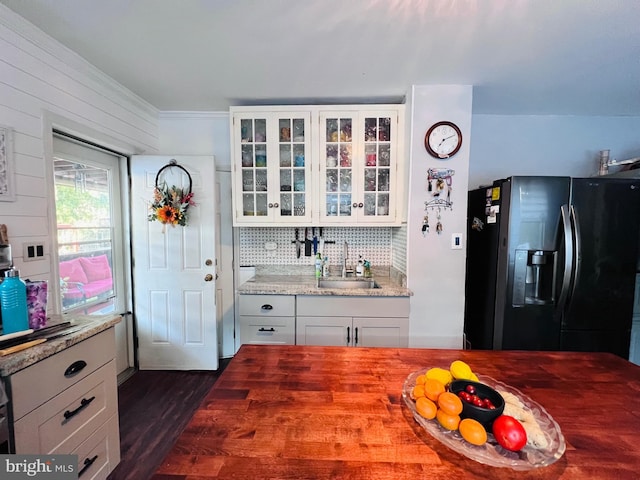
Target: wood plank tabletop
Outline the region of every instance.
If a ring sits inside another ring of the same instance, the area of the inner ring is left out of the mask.
[[[244,345],[231,361],[156,473],[153,479],[374,479],[378,480],[423,479],[636,479],[640,477],[640,367],[611,354],[600,353],[493,351]],[[527,471],[521,471],[484,465],[453,451],[428,434],[415,420],[402,398],[403,383],[410,373],[431,366],[447,367],[456,359],[465,360],[479,375],[487,375],[518,389],[546,409],[559,425],[566,441],[566,453],[552,465]]]

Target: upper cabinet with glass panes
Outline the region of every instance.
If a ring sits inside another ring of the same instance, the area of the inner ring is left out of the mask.
[[[234,225],[274,226],[291,224],[306,225],[398,225],[402,218],[397,185],[402,185],[401,176],[403,133],[402,124],[404,105],[348,105],[344,106],[257,107],[231,107],[232,132]]]
[[[240,113],[232,115],[233,175],[233,195],[234,225],[253,225],[302,224],[311,222],[310,196],[311,176],[310,160],[310,112],[277,112],[261,111]]]
[[[324,111],[320,113],[320,129],[321,133],[319,147],[321,181],[319,187],[320,202],[319,220],[322,225],[339,224],[395,224],[399,217],[397,187],[398,182],[399,134],[400,130],[398,109],[376,110],[346,110]]]

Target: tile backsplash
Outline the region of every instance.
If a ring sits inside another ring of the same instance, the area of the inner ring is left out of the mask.
[[[240,258],[240,266],[271,265],[280,265],[303,266],[314,264],[314,256],[305,257],[304,241],[304,227],[299,227],[299,238],[302,242],[300,258],[296,257],[295,232],[295,227],[241,227],[239,232],[240,242],[239,254]],[[328,256],[330,265],[341,265],[344,241],[348,242],[348,265],[355,265],[360,255],[374,266],[390,266],[392,262],[392,227],[323,227],[323,239],[336,243],[325,243],[325,251],[321,254]],[[268,250],[264,247],[268,244],[275,244],[275,250]],[[309,237],[312,240],[312,228],[308,227]],[[319,235],[319,228],[315,227],[316,235]]]

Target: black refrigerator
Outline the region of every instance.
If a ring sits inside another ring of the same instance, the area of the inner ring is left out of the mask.
[[[640,240],[640,180],[599,177],[587,178],[515,176],[493,182],[492,186],[471,191],[468,195],[466,296],[464,329],[468,349],[604,351],[628,358],[635,282]]]

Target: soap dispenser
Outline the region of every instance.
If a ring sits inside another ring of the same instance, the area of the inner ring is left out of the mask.
[[[322,276],[324,277],[328,277],[329,275],[329,265],[328,256],[325,256],[322,265]]]
[[[320,253],[317,253],[315,261],[315,276],[318,280],[322,275],[322,258]]]
[[[359,259],[357,263],[356,269],[355,271],[356,277],[363,277],[364,273],[364,262],[362,258],[362,255],[359,255]]]

